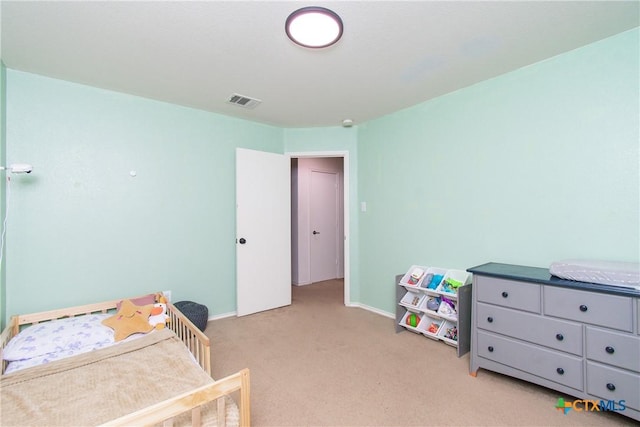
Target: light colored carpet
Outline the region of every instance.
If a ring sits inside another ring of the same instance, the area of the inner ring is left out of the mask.
[[[480,369],[476,378],[468,375],[469,355],[457,358],[455,348],[407,331],[396,334],[392,319],[358,308],[348,308],[343,305],[343,283],[339,279],[300,287],[293,287],[292,305],[239,318],[233,317],[209,322],[206,331],[212,342],[213,376],[220,378],[247,366],[251,372],[251,397],[252,425],[259,426],[578,426],[639,425],[632,420],[618,414],[569,411],[566,415],[554,408],[561,393]]]

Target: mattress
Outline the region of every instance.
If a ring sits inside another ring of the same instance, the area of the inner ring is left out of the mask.
[[[136,340],[77,355],[4,375],[0,379],[2,426],[83,426],[98,425],[213,382],[206,372],[194,364],[186,347],[172,331],[165,329]]]
[[[550,266],[549,270],[552,275],[564,279],[584,282],[627,287],[640,290],[640,263],[569,259],[553,262]]]

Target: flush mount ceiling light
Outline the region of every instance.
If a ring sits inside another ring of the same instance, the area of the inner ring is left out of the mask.
[[[343,24],[341,18],[334,12],[328,9],[321,7],[312,6],[302,8],[295,11],[289,15],[286,21],[285,28],[287,36],[295,43],[304,47],[313,48],[322,48],[330,46],[337,42],[341,38],[343,31]]]

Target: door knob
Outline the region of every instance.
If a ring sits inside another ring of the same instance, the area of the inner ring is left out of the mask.
[[[244,244],[246,243],[246,239],[244,238],[240,238],[239,241],[240,244]]]
[[[312,234],[314,235],[319,234],[321,233],[314,230]]]

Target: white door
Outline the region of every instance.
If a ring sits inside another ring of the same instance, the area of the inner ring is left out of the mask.
[[[337,173],[311,171],[310,196],[310,278],[313,283],[338,277],[338,199],[339,193]]]
[[[242,316],[291,304],[291,212],[290,159],[284,155],[236,148],[236,241],[237,315]]]

